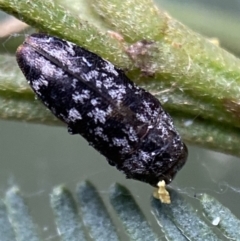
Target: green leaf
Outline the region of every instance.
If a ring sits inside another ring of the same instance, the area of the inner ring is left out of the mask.
[[[83,229],[83,225],[81,219],[78,214],[78,211],[77,206],[75,202],[71,193],[65,187],[61,186],[59,186],[54,189],[51,195],[51,206],[54,212],[55,216],[56,224],[58,228],[60,237],[62,241],[77,241],[81,240],[83,241],[87,240]]]
[[[7,191],[5,198],[8,214],[13,231],[14,229],[16,240],[19,241],[27,241],[25,240],[34,241],[40,241],[37,230],[37,226],[34,223],[32,219],[30,214],[29,209],[21,194],[19,189],[17,187],[13,187]],[[7,233],[2,234],[1,232],[1,238],[3,238],[2,235],[10,236],[12,230],[9,229]]]
[[[214,198],[210,196],[207,194],[202,194],[200,197],[200,202],[203,208],[203,211],[207,218],[213,223],[215,222],[213,221],[217,221],[216,225],[221,231],[229,240],[238,241],[240,240],[240,220],[236,218],[236,216],[232,214],[230,210],[224,206]]]
[[[76,202],[71,192],[65,186],[59,186],[54,189],[50,196],[50,201],[55,219],[56,228],[60,239],[64,241],[87,240],[90,235],[92,241],[118,240],[122,240],[126,241],[126,237],[122,238],[122,235],[118,232],[123,229],[129,240],[147,241],[145,240],[165,240],[162,234],[159,238],[143,214],[132,194],[127,188],[118,184],[113,185],[110,189],[109,196],[112,207],[116,212],[108,212],[106,206],[110,207],[108,201],[105,205],[97,189],[88,181],[80,184],[77,188],[77,196],[78,202]],[[161,204],[159,200],[152,198],[152,208],[156,219],[167,240],[178,241],[194,241],[223,240],[214,233],[215,227],[208,223],[180,194],[174,190],[170,190],[172,204]],[[41,240],[41,233],[37,232],[37,225],[34,221],[34,218],[30,216],[30,211],[24,196],[17,187],[12,187],[6,192],[5,203],[0,203],[0,211],[3,215],[0,216],[0,221],[3,225],[0,226],[1,240],[21,240],[36,241]],[[240,220],[233,216],[229,210],[211,197],[203,193],[200,201],[204,207],[204,211],[210,219],[220,216],[220,222],[216,225],[219,230],[219,234],[226,236],[228,240],[239,241],[239,226]],[[117,218],[120,222],[120,226],[115,224],[112,220]]]
[[[180,238],[184,241],[183,236],[186,240],[197,241],[212,241],[210,240],[220,241],[216,234],[212,231],[211,227],[202,219],[199,216],[194,210],[194,208],[178,193],[174,190],[170,189],[170,194],[172,202],[170,205],[165,204],[161,204],[158,200],[154,199],[152,201],[152,205],[155,213],[160,222],[164,219],[163,223],[168,227],[170,223],[171,227],[171,231],[175,225],[179,231],[180,229],[182,237]],[[180,234],[175,228],[173,233],[169,233],[168,228],[165,232],[166,236],[171,235],[174,240],[180,240],[177,239]]]
[[[139,241],[156,241],[160,239],[157,236],[153,231],[138,205],[127,188],[119,184],[116,184],[111,187],[110,192],[110,199],[111,203],[115,210],[124,227],[125,232],[130,236],[130,240]]]
[[[78,186],[77,191],[77,198],[79,205],[84,221],[84,223],[88,230],[92,238],[97,241],[103,241],[107,240],[116,241],[120,241],[117,233],[117,229],[114,224],[98,192],[94,186],[89,182],[83,182]]]

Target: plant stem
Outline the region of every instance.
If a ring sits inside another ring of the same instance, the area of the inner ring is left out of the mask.
[[[117,66],[125,70],[130,78],[155,95],[172,115],[177,126],[185,141],[191,144],[240,156],[238,145],[240,138],[240,101],[240,60],[186,27],[156,7],[151,0],[125,0],[123,5],[122,0],[92,0],[92,6],[90,1],[82,1],[78,2],[79,10],[82,5],[82,13],[79,18],[72,6],[69,12],[55,1],[0,0],[0,9],[22,20],[41,31],[67,39],[92,51],[111,61]],[[29,89],[16,65],[14,57],[1,56],[0,65],[0,118],[38,122],[46,124],[55,124],[59,123],[35,101],[32,93]],[[112,30],[109,34],[108,29]],[[75,1],[72,2],[77,6]]]

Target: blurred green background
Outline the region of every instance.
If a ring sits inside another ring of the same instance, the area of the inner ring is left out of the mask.
[[[108,165],[105,159],[92,148],[88,146],[87,142],[79,136],[70,136],[65,128],[4,121],[0,121],[0,150],[1,154],[0,185],[2,197],[8,186],[18,184],[26,196],[35,220],[47,240],[57,240],[52,214],[49,204],[49,193],[55,185],[66,184],[71,190],[75,190],[76,183],[89,178],[97,187],[107,204],[108,204],[108,188],[114,182],[119,182],[129,188],[135,195],[137,201],[143,209],[151,224],[157,229],[157,225],[151,213],[149,199],[153,189],[149,185],[131,180],[126,180],[124,176],[114,168]],[[204,192],[214,195],[220,201],[227,206],[240,218],[240,211],[239,207],[240,199],[240,160],[234,157],[206,150],[188,145],[189,149],[189,158],[184,168],[179,173],[171,186],[183,193],[198,209],[198,204],[195,195]],[[215,37],[219,39],[220,45],[240,57],[240,0],[195,0],[160,0],[156,2],[174,17],[207,37]],[[17,37],[12,35],[10,38],[2,40],[1,44],[2,52],[9,53],[11,41],[15,41]],[[112,208],[108,205],[108,210],[112,213]]]

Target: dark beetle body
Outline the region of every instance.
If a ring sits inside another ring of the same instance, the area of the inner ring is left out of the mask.
[[[187,150],[173,124],[171,117],[163,109],[159,101],[152,95],[129,80],[122,70],[118,69],[109,62],[79,46],[61,39],[43,34],[33,34],[27,38],[23,45],[18,48],[17,55],[17,61],[28,82],[38,97],[57,117],[68,125],[69,132],[73,134],[80,134],[96,149],[107,158],[109,163],[125,173],[126,177],[146,182],[154,186],[162,180],[169,184],[177,172],[184,164],[187,158]]]

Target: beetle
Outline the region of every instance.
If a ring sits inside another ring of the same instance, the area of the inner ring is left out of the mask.
[[[50,109],[53,114],[67,125],[70,134],[80,134],[97,150],[106,158],[110,165],[114,166],[129,178],[148,183],[156,187],[159,181],[165,181],[168,185],[187,160],[188,151],[173,123],[171,116],[164,110],[158,99],[132,82],[121,69],[115,67],[112,63],[89,51],[68,41],[42,33],[36,33],[27,37],[25,41],[18,49],[16,53],[17,62],[32,89],[45,106]]]

